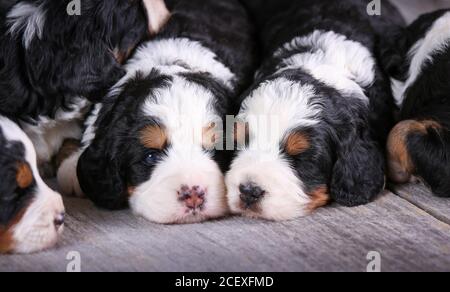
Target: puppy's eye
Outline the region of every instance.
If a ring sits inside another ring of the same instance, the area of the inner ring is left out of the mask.
[[[155,150],[151,150],[146,153],[145,159],[144,161],[146,165],[152,166],[159,161],[160,155],[159,151]]]

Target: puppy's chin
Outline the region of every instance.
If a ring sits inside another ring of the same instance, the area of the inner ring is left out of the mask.
[[[61,196],[49,189],[41,190],[33,202],[21,213],[17,223],[8,230],[11,238],[10,245],[3,252],[8,252],[22,254],[38,252],[53,247],[62,233],[64,228],[63,225],[55,225],[55,220],[60,214],[64,214],[64,208]]]
[[[170,163],[164,163],[155,169],[150,180],[135,188],[130,198],[130,206],[134,212],[152,222],[164,224],[183,224],[196,223],[225,216],[228,212],[225,195],[225,188],[223,175],[215,162],[206,160],[202,162],[198,161],[193,161],[191,167],[184,168],[179,166],[174,168]]]
[[[226,184],[228,192],[227,198],[229,207],[232,213],[249,217],[263,219],[278,221],[289,220],[304,216],[310,213],[313,200],[303,190],[303,183],[300,181],[287,161],[280,156],[276,158],[264,157],[255,152],[248,151],[240,153],[234,161],[231,169],[226,177]],[[242,187],[248,184],[254,186],[260,191],[260,194],[254,196],[252,201],[246,201],[243,197]]]

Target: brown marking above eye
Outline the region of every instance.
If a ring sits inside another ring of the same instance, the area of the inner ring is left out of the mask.
[[[285,147],[286,152],[290,155],[295,156],[300,154],[306,151],[310,146],[310,144],[309,139],[307,135],[301,132],[295,132],[291,134],[290,134],[286,140]]]
[[[249,140],[249,124],[245,122],[237,122],[234,127],[234,131],[233,135],[234,137],[234,141],[239,145],[246,145],[246,144]]]
[[[330,197],[328,193],[328,188],[325,186],[321,186],[316,189],[308,194],[311,200],[307,206],[307,211],[311,212],[323,206],[327,205],[330,200]]]
[[[147,15],[148,27],[150,35],[154,35],[158,33],[168,21],[170,18],[171,14],[166,5],[164,0],[143,0],[145,10]]]
[[[163,150],[166,146],[168,142],[166,131],[159,126],[155,125],[151,125],[144,128],[141,132],[141,143],[147,148],[152,149]]]
[[[419,133],[426,134],[428,128],[432,128],[439,129],[443,127],[440,124],[434,121],[423,121],[405,120],[396,125],[389,135],[387,143],[388,161],[389,169],[388,173],[391,180],[397,183],[407,183],[411,178],[415,171],[415,167],[408,150],[407,145],[407,139],[410,134],[415,133]]]
[[[19,188],[24,189],[28,188],[33,182],[33,180],[34,180],[32,171],[27,163],[22,162],[18,164],[17,169],[16,180],[19,187]]]
[[[203,128],[202,135],[202,146],[206,149],[213,149],[216,144],[217,143],[219,138],[219,134],[217,131],[216,127],[216,123],[212,122],[207,126]]]

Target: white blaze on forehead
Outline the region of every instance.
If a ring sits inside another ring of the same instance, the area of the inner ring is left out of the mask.
[[[280,143],[285,137],[288,132],[300,126],[311,126],[319,123],[318,116],[321,111],[320,105],[312,103],[312,99],[315,95],[315,91],[312,85],[303,85],[297,82],[286,80],[288,79],[281,78],[264,83],[249,96],[244,102],[240,113],[238,119],[248,123],[250,138],[250,143],[249,148],[253,150],[262,149],[270,150],[278,152]]]
[[[375,61],[369,50],[361,44],[348,39],[344,36],[333,32],[327,32],[318,30],[307,36],[295,38],[291,42],[286,44],[275,53],[276,58],[282,56],[282,54],[291,52],[300,49],[308,49],[307,52],[295,54],[283,60],[279,68],[280,71],[291,69],[300,68],[311,74],[315,78],[329,86],[334,88],[346,94],[350,94],[368,103],[368,99],[364,92],[363,87],[371,86],[375,79]]]
[[[27,209],[20,222],[14,227],[13,236],[15,243],[14,252],[21,253],[27,253],[36,251],[47,248],[55,244],[59,235],[62,231],[62,227],[57,231],[54,225],[54,219],[64,211],[64,208],[61,196],[49,188],[41,178],[38,171],[36,159],[36,154],[32,143],[23,131],[14,123],[6,118],[0,117],[0,125],[7,140],[12,141],[19,141],[24,145],[25,151],[25,155],[24,159],[28,162],[32,171],[34,179],[36,183],[36,193],[30,205]]]
[[[162,160],[158,162],[149,179],[137,187],[130,199],[130,204],[134,212],[152,221],[160,223],[190,223],[223,216],[227,211],[223,175],[217,164],[209,153],[205,152],[203,148],[202,131],[204,127],[213,122],[220,123],[220,117],[216,116],[213,106],[214,98],[211,92],[196,84],[187,81],[181,77],[174,77],[170,87],[156,90],[147,100],[143,108],[144,114],[149,117],[157,118],[167,136],[170,146],[167,150]],[[193,187],[198,186],[205,191],[205,204],[203,209],[194,214],[188,212],[185,204],[179,200],[179,192],[182,186]]]
[[[433,62],[433,55],[448,48],[450,44],[450,12],[448,12],[435,21],[424,37],[415,43],[409,52],[409,57],[411,61],[408,73],[408,79],[404,83],[393,79],[393,85],[394,95],[397,105],[401,106],[403,103],[407,89],[414,83],[422,72],[423,66],[428,62]]]
[[[42,36],[46,18],[46,13],[43,7],[43,3],[39,5],[22,1],[15,5],[7,15],[7,21],[10,27],[9,32],[14,36],[23,33],[22,39],[24,44],[25,48],[28,48],[32,41],[34,37],[42,38]]]
[[[209,73],[229,88],[232,89],[235,78],[234,74],[224,65],[218,61],[215,53],[204,47],[198,42],[183,38],[177,38],[175,39],[167,39],[147,42],[138,49],[134,57],[128,63],[125,68],[127,73],[123,80],[127,80],[135,75],[139,71],[144,73],[148,73],[154,69],[158,69],[164,74],[173,74],[189,72],[204,72]]]
[[[320,105],[314,103],[312,99],[315,95],[314,88],[310,85],[306,85],[280,78],[263,84],[250,95],[245,101],[238,119],[248,123],[249,135],[249,146],[238,153],[226,178],[226,182],[228,193],[228,201],[231,211],[235,213],[243,213],[250,216],[276,220],[289,219],[307,214],[307,206],[310,201],[309,197],[304,191],[304,184],[298,177],[297,171],[293,169],[286,157],[281,151],[280,146],[288,134],[293,130],[299,127],[313,126],[319,122],[319,116],[322,109]],[[256,213],[249,210],[241,210],[241,204],[239,186],[250,182],[256,184],[267,193],[259,204],[260,212]]]
[[[189,82],[181,77],[174,77],[172,83],[169,88],[158,89],[146,102],[143,109],[146,116],[152,117],[156,117],[165,129],[169,141],[174,148],[183,148],[188,149],[193,146],[201,147],[202,143],[202,132],[203,128],[212,123],[221,123],[221,117],[217,116],[214,107],[214,97],[211,92],[199,85]]]

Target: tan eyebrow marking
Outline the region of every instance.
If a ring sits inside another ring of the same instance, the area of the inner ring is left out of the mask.
[[[166,147],[168,140],[167,136],[166,131],[159,126],[155,125],[145,127],[141,132],[141,136],[140,139],[142,144],[147,148],[152,149],[157,149],[162,150]]]
[[[245,122],[236,122],[236,123],[234,126],[234,131],[233,135],[234,137],[234,141],[239,145],[245,145],[249,140],[249,124]]]
[[[310,145],[308,136],[305,134],[300,132],[296,132],[291,134],[290,134],[286,140],[285,149],[288,154],[293,156],[298,155],[304,152],[309,149]]]
[[[26,163],[19,163],[17,167],[17,169],[16,180],[18,185],[21,189],[25,189],[29,187],[33,182],[33,174],[28,164]]]
[[[202,135],[202,146],[207,149],[213,149],[216,144],[219,138],[219,134],[217,133],[216,124],[217,123],[212,122],[207,126],[203,128]]]

